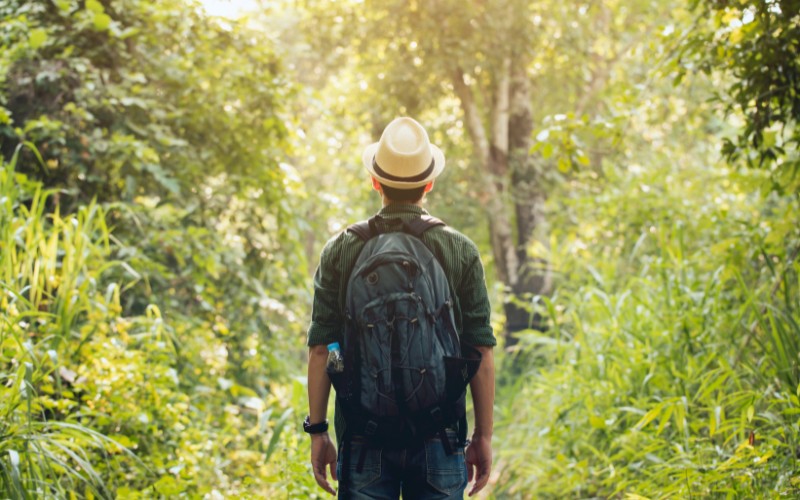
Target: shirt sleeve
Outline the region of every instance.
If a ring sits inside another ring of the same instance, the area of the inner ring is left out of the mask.
[[[475,346],[493,346],[497,344],[490,321],[491,307],[488,297],[483,266],[476,247],[473,254],[468,258],[466,267],[461,284],[456,291],[458,295],[462,313],[462,340],[468,344]]]
[[[307,346],[325,345],[342,340],[342,334],[344,319],[339,307],[339,301],[340,273],[339,266],[335,259],[338,239],[334,238],[328,242],[321,252],[319,265],[314,276],[314,293],[311,322],[307,334]]]

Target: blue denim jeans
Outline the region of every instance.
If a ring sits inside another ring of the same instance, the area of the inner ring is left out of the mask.
[[[447,429],[447,436],[454,451],[453,455],[447,455],[443,444],[438,436],[403,449],[377,448],[368,444],[363,438],[356,436],[349,442],[351,449],[346,471],[343,471],[344,449],[348,444],[344,442],[340,450],[337,466],[337,473],[339,480],[339,498],[356,500],[367,499],[399,499],[402,492],[403,499],[425,500],[442,499],[461,499],[467,484],[467,470],[465,462],[464,447],[458,445],[455,432]],[[362,467],[358,472],[358,466],[363,451],[364,455]]]

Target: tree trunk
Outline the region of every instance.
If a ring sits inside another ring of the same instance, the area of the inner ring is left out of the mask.
[[[517,244],[515,248],[518,264],[517,281],[510,286],[514,300],[507,301],[504,308],[506,315],[506,346],[514,346],[518,340],[514,333],[531,328],[539,330],[543,329],[540,317],[532,312],[533,300],[536,296],[549,294],[551,285],[551,274],[547,260],[540,256],[534,257],[531,248],[535,244],[542,248],[547,248],[547,230],[545,218],[545,206],[546,196],[541,187],[533,157],[529,154],[533,124],[530,93],[530,83],[523,67],[516,66],[511,91],[511,107],[509,117],[509,143],[512,196],[516,221]]]
[[[516,281],[517,261],[512,223],[512,218],[508,216],[504,201],[504,183],[501,174],[507,170],[507,133],[505,141],[501,138],[502,127],[498,133],[499,113],[495,111],[491,114],[494,118],[493,135],[490,143],[473,94],[473,89],[464,82],[463,73],[460,68],[456,68],[453,77],[454,89],[460,100],[470,138],[485,176],[492,181],[483,183],[484,196],[481,202],[489,219],[489,233],[498,280],[505,284]],[[502,97],[495,97],[495,104],[504,102]]]
[[[483,204],[489,220],[489,230],[497,277],[504,285],[509,296],[504,306],[506,317],[506,346],[513,346],[518,342],[515,333],[529,328],[542,329],[541,320],[531,312],[531,301],[535,296],[549,293],[551,284],[550,273],[546,259],[531,257],[531,247],[534,242],[543,245],[547,243],[544,205],[546,197],[538,179],[533,159],[529,154],[533,124],[530,94],[530,85],[524,65],[512,66],[510,59],[505,59],[500,73],[496,79],[489,122],[491,136],[487,135],[471,87],[465,84],[462,71],[456,70],[454,74],[454,89],[461,102],[469,135],[487,178],[493,180],[484,184],[486,198]]]

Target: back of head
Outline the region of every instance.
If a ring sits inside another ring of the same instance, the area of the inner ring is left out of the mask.
[[[414,203],[420,202],[425,193],[426,186],[422,186],[417,188],[407,189],[400,189],[387,186],[381,183],[381,191],[389,202]]]

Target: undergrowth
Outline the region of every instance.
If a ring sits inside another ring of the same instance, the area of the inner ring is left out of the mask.
[[[800,349],[800,296],[798,292],[798,259],[798,198],[758,195],[759,173],[729,174],[734,183],[719,184],[720,171],[665,167],[637,176],[609,168],[603,188],[576,194],[564,203],[562,216],[557,218],[549,259],[558,273],[559,287],[551,298],[534,298],[537,310],[549,320],[546,332],[528,330],[521,337],[523,347],[517,355],[527,368],[509,380],[499,397],[498,460],[502,472],[494,489],[497,498],[748,498],[796,497],[800,492],[798,472],[800,395],[798,372]],[[639,186],[682,186],[681,190],[642,191]]]

